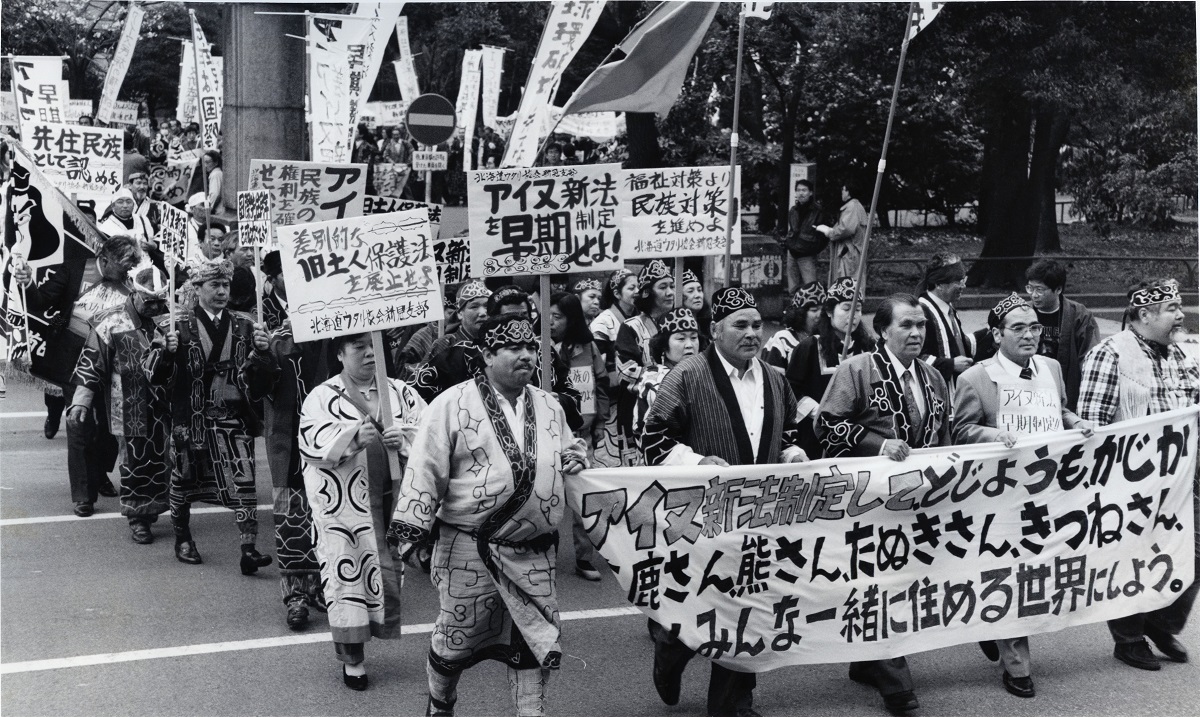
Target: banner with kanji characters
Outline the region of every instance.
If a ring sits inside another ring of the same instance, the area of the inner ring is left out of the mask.
[[[621,169],[617,163],[520,169],[468,171],[468,214],[471,242],[471,274],[476,278],[529,274],[546,274],[610,270],[621,266],[622,234],[619,223],[618,184]]]
[[[372,37],[372,27],[381,22],[369,16],[316,14],[309,16],[308,38],[313,50],[310,54],[310,106],[312,113],[313,159],[318,161],[349,162],[363,103],[371,88],[363,83],[368,67],[367,47]]]
[[[273,223],[277,226],[362,216],[363,198],[366,194],[367,166],[362,164],[339,164],[288,160],[252,159],[248,190],[265,189],[271,191]]]
[[[266,190],[248,190],[237,193],[237,208],[239,244],[244,247],[252,247],[270,249],[274,246],[271,218],[271,199],[270,192]]]
[[[160,219],[159,232],[157,238],[159,247],[168,259],[174,259],[174,264],[183,265],[191,254],[193,249],[190,245],[189,214],[183,210],[161,201],[157,207]]]
[[[428,214],[423,208],[401,212],[371,215],[350,219],[277,227],[277,233],[283,270],[289,293],[289,313],[296,341],[307,341],[443,319],[443,308],[433,253]]]
[[[216,149],[220,146],[219,139],[221,131],[224,98],[222,70],[220,65],[214,61],[211,44],[206,40],[204,33],[194,14],[191,12],[192,41],[195,57],[197,109],[201,128],[200,145],[205,148]]]
[[[503,68],[504,48],[491,46],[484,46],[482,53],[482,95],[481,120],[484,125],[493,129],[498,129],[497,118]]]
[[[19,125],[15,97],[12,92],[0,92],[0,126],[9,127],[16,129]]]
[[[461,145],[464,149],[464,169],[475,169],[466,158],[470,153],[473,142],[480,90],[482,50],[465,50],[460,75],[460,82],[456,105],[457,126],[455,130],[461,141]]]
[[[123,141],[122,130],[73,124],[27,123],[24,141],[38,167],[63,192],[115,193],[123,183]]]
[[[181,40],[181,53],[179,91],[176,112],[176,119],[185,125],[190,122],[199,121],[197,105],[195,74],[195,53],[192,42],[188,40]]]
[[[471,277],[468,241],[467,237],[443,237],[440,233],[441,216],[443,205],[389,197],[368,195],[364,199],[364,214],[377,214],[418,209],[424,209],[428,212],[433,243],[433,251],[438,273],[439,281],[444,285],[451,285],[465,282]]]
[[[63,123],[76,123],[82,116],[89,116],[92,114],[93,104],[91,100],[85,99],[69,99],[67,104],[64,116]]]
[[[532,64],[501,167],[531,167],[536,158],[546,116],[564,71],[590,34],[604,7],[604,2],[552,2],[544,31]]]
[[[364,40],[366,61],[365,71],[360,80],[362,87],[361,101],[365,104],[380,70],[394,25],[403,8],[404,2],[358,2],[354,12],[356,16],[366,17],[372,20],[367,35]]]
[[[1153,610],[1174,602],[1193,580],[1197,416],[1194,407],[1111,425],[1085,440],[1077,430],[1024,437],[1014,448],[985,444],[918,450],[900,463],[884,457],[833,459],[783,465],[670,467],[592,470],[567,480],[568,500],[630,601],[700,654],[736,670],[759,672],[790,665],[883,659],[977,641],[1028,636]]]
[[[195,167],[196,161],[168,161],[168,162],[151,164],[150,171],[150,196],[155,199],[161,200],[174,205],[183,204],[187,199],[187,193]]]
[[[368,102],[364,104],[366,114],[374,117],[377,125],[388,127],[397,127],[403,124],[408,103],[403,101],[389,101],[387,102]]]
[[[12,58],[10,65],[12,72],[13,91],[22,138],[28,142],[26,134],[30,125],[45,123],[60,123],[64,121],[69,95],[65,90],[66,84],[63,80],[63,58],[56,56],[20,56]]]
[[[399,90],[402,98],[406,103],[410,103],[420,96],[419,82],[409,40],[408,25],[408,17],[402,16],[397,19],[395,27],[400,59],[393,62]]]
[[[622,172],[619,197],[627,213],[621,224],[623,232],[630,240],[623,255],[627,261],[658,257],[721,255],[725,253],[727,222],[729,211],[729,166],[713,167],[632,169]],[[741,229],[739,221],[734,221],[731,253],[736,255],[741,253]],[[734,198],[740,198],[740,168],[734,183]]]
[[[124,80],[135,49],[145,12],[139,4],[130,3],[122,33],[107,70],[97,113],[98,120],[110,123],[114,122],[113,114],[119,91]],[[136,112],[134,118],[136,123]]]

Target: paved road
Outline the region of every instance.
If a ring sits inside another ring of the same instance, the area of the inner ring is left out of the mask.
[[[42,438],[41,397],[28,386],[10,382],[0,411],[0,706],[5,716],[76,715],[421,715],[425,706],[424,661],[437,598],[423,573],[410,571],[404,594],[406,635],[398,641],[374,641],[366,647],[372,688],[361,694],[342,687],[323,615],[301,634],[287,630],[274,566],[251,578],[239,575],[237,531],[228,510],[196,514],[192,524],[205,564],[189,567],[174,560],[168,522],[154,526],[155,545],[133,545],[113,499],[100,499],[97,516],[80,520],[71,515],[63,433],[51,442]],[[1033,639],[1038,698],[1022,701],[1002,691],[997,667],[986,661],[973,644],[912,656],[911,661],[924,715],[1156,715],[1194,715],[1200,712],[1200,676],[1195,665],[1169,664],[1155,675],[1127,668],[1111,658],[1111,642],[1103,625],[1091,625]],[[698,661],[686,671],[681,705],[669,709],[658,700],[649,677],[651,653],[643,619],[631,612],[611,575],[598,585],[574,577],[569,540],[559,557],[561,606],[565,614],[563,670],[550,684],[549,714],[591,716],[703,715],[707,668]],[[760,676],[756,707],[767,716],[884,714],[874,693],[847,680],[843,664],[777,670]],[[459,716],[510,714],[506,677],[500,665],[489,663],[470,670],[461,683]],[[260,512],[260,547],[274,551],[269,509]],[[1182,636],[1200,656],[1200,636],[1193,625]],[[269,479],[260,474],[260,504],[269,504]]]

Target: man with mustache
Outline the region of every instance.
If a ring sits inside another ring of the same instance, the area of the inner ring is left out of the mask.
[[[817,434],[825,449],[825,457],[884,455],[895,461],[904,461],[913,449],[950,444],[950,401],[946,383],[939,372],[919,358],[926,335],[926,316],[916,297],[896,293],[883,301],[872,322],[881,339],[874,351],[851,357],[837,367],[818,409]],[[889,659],[851,663],[850,679],[876,687],[890,713],[898,714],[919,708],[905,656]]]
[[[971,367],[959,377],[955,391],[953,433],[956,444],[1000,442],[1012,449],[1020,436],[1080,428],[1085,437],[1092,435],[1093,427],[1067,408],[1067,390],[1061,367],[1057,361],[1037,354],[1043,328],[1033,307],[1013,292],[988,313],[988,323],[998,349],[998,354]],[[1002,684],[1009,693],[1022,698],[1035,697],[1035,688],[1031,676],[1030,649],[1027,637],[980,642],[985,655],[1003,665]]]
[[[966,274],[961,260],[957,255],[938,253],[932,257],[923,274],[919,301],[927,320],[924,345],[920,358],[940,372],[952,390],[956,377],[972,365],[975,351],[973,335],[964,331],[955,307],[965,285]]]
[[[484,366],[482,374],[447,389],[428,405],[412,445],[388,539],[404,558],[421,545],[433,542],[432,579],[441,600],[427,665],[429,699],[426,715],[453,715],[459,679],[464,669],[485,658],[506,663],[518,717],[544,716],[545,687],[551,670],[558,669],[562,654],[555,574],[558,531],[565,505],[563,478],[586,467],[586,445],[572,436],[559,400],[532,383],[538,358],[538,339],[530,320],[516,315],[488,318],[477,336]]]
[[[712,343],[705,352],[682,360],[663,380],[645,421],[642,446],[646,465],[747,465],[806,461],[808,456],[797,445],[797,401],[785,377],[757,358],[761,347],[763,321],[754,297],[741,288],[725,288],[712,295]],[[732,671],[714,662],[711,667],[706,710],[709,717],[754,717],[759,714],[752,708],[756,674]],[[665,626],[650,625],[655,641],[653,680],[660,697],[668,706],[678,703],[684,667],[696,653],[673,636]]]
[[[1174,280],[1158,278],[1143,281],[1130,289],[1125,318],[1128,328],[1100,342],[1084,358],[1078,411],[1081,417],[1099,426],[1194,405],[1200,400],[1200,368],[1173,339],[1181,329],[1184,316],[1178,285]],[[1161,669],[1160,659],[1150,651],[1145,638],[1149,639],[1168,660],[1183,663],[1188,661],[1187,651],[1175,637],[1183,630],[1200,586],[1199,582],[1192,582],[1172,605],[1153,611],[1110,620],[1108,624],[1115,643],[1113,657],[1135,668],[1152,671]],[[1194,496],[1200,505],[1200,481],[1196,482]]]

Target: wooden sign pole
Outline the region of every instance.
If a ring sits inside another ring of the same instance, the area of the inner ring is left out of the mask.
[[[551,359],[550,314],[549,310],[550,304],[551,283],[549,275],[541,275],[539,287],[540,338],[541,344],[540,350],[541,376],[541,388],[547,392],[552,392],[554,380],[553,372],[554,368]]]
[[[265,325],[265,318],[263,314],[263,297],[264,279],[261,268],[261,251],[260,247],[256,245],[253,250],[254,252],[254,272],[256,289],[257,309],[257,321]]]
[[[383,335],[383,331],[373,331],[371,334],[372,346],[376,364],[375,375],[380,407],[382,415],[381,424],[386,428],[393,426],[393,413],[391,405],[390,386],[386,372]],[[390,476],[396,489],[402,477],[400,468],[399,455],[395,452],[388,450],[387,453]]]

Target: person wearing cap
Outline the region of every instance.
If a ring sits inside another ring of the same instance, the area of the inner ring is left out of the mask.
[[[634,433],[639,439],[638,449],[641,450],[641,437],[644,432],[646,416],[653,404],[662,381],[670,371],[685,359],[700,353],[700,331],[698,322],[690,309],[677,307],[664,317],[659,332],[651,341],[651,354],[654,362],[644,370],[634,388],[637,398],[633,416]]]
[[[196,294],[196,304],[179,308],[176,331],[170,332],[164,349],[152,349],[147,362],[153,383],[166,386],[171,394],[174,461],[169,496],[177,560],[189,564],[202,563],[190,526],[192,502],[215,503],[233,510],[241,539],[240,570],[250,576],[273,560],[257,551],[257,493],[253,439],[262,432],[257,409],[247,390],[242,371],[246,361],[268,361],[269,337],[261,324],[253,324],[249,316],[227,309],[233,269],[228,260],[190,264],[187,274]]]
[[[444,390],[467,378],[459,372],[452,372],[451,366],[466,362],[462,354],[474,348],[479,328],[487,317],[489,302],[492,293],[481,280],[472,280],[460,286],[456,295],[456,303],[460,321],[458,329],[437,339],[414,371],[414,384],[424,400],[429,403]]]
[[[710,332],[711,320],[711,313],[705,303],[703,285],[698,276],[691,270],[685,270],[682,275],[681,286],[681,306],[690,310],[698,323],[702,345],[702,349],[707,347],[707,338]]]
[[[773,368],[784,373],[792,353],[802,336],[815,334],[821,317],[826,296],[825,286],[820,281],[813,281],[795,291],[783,313],[783,326],[765,343],[761,358]]]
[[[626,320],[634,315],[635,309],[633,304],[637,289],[637,276],[629,270],[622,268],[614,271],[604,283],[601,303],[602,311],[590,324],[595,346],[605,358],[605,368],[608,376],[610,401],[608,415],[605,419],[603,434],[594,447],[592,458],[596,465],[606,467],[620,467],[623,463],[622,454],[632,455],[636,453],[634,446],[626,444],[626,439],[618,424],[618,403],[622,381],[621,375],[616,366],[616,341],[619,329]]]
[[[988,324],[998,348],[997,355],[972,366],[959,376],[954,396],[954,419],[952,429],[955,444],[999,442],[1012,449],[1020,436],[1074,429],[1081,430],[1085,438],[1092,435],[1093,427],[1067,408],[1066,387],[1058,362],[1036,354],[1042,330],[1036,311],[1015,292],[1003,300],[988,313]],[[981,642],[980,646],[989,659],[1003,665],[1002,684],[1009,693],[1022,698],[1033,698],[1036,693],[1032,678],[1029,641],[1026,637]],[[1021,516],[1010,516],[1015,522]]]
[[[149,218],[150,214],[151,203],[148,199],[150,180],[148,173],[136,169],[128,174],[125,185],[131,191],[135,204],[134,214]]]
[[[1085,420],[1099,426],[1194,405],[1200,400],[1200,371],[1195,360],[1176,343],[1176,335],[1182,331],[1185,314],[1177,283],[1171,279],[1157,278],[1142,281],[1130,289],[1124,318],[1127,328],[1101,341],[1084,356],[1078,413]],[[1114,657],[1130,666],[1145,670],[1160,670],[1161,662],[1145,642],[1147,637],[1169,661],[1188,662],[1188,651],[1175,637],[1184,629],[1200,586],[1200,582],[1192,582],[1172,604],[1154,611],[1110,620],[1108,626],[1115,643]],[[1200,481],[1194,476],[1193,494],[1200,508]],[[1196,541],[1200,546],[1200,524],[1198,520]],[[1196,568],[1200,568],[1200,552],[1197,552]]]
[[[650,341],[658,331],[658,322],[675,307],[674,277],[663,260],[653,259],[643,267],[638,276],[638,291],[634,304],[638,313],[624,322],[618,331],[615,347],[617,367],[624,389],[617,392],[618,402],[618,422],[628,447],[637,446],[637,438],[632,431],[632,414],[636,399],[633,388],[645,367],[652,363],[649,347]]]
[[[114,196],[109,206],[101,216],[97,224],[99,230],[109,236],[120,234],[130,236],[137,240],[144,257],[144,263],[153,264],[165,272],[164,256],[155,243],[155,232],[151,223],[147,217],[137,212],[137,201],[130,186],[121,188]]]
[[[580,300],[585,318],[590,323],[598,317],[602,310],[601,304],[602,290],[601,282],[596,279],[585,279],[577,282],[571,290]]]
[[[107,423],[119,446],[121,514],[127,518],[133,542],[141,545],[154,542],[150,527],[168,508],[168,489],[171,474],[170,459],[171,418],[169,394],[164,386],[150,381],[141,365],[156,340],[162,346],[165,340],[161,328],[167,320],[169,291],[167,277],[155,266],[145,265],[132,272],[130,280],[131,291],[121,304],[107,309],[96,316],[94,328],[77,362],[73,378],[75,389],[67,416],[69,426],[83,423],[94,404],[107,415]]]
[[[870,352],[874,346],[874,339],[862,321],[862,297],[855,297],[856,283],[851,277],[841,277],[831,284],[821,306],[818,322],[813,333],[801,336],[790,356],[784,372],[799,403],[801,447],[815,455],[821,450],[815,431],[815,423],[818,407],[833,374],[841,363],[843,349],[848,340],[850,345],[846,353],[847,357]]]
[[[372,638],[398,638],[400,634],[400,583],[403,568],[394,562],[386,537],[396,497],[388,453],[398,454],[402,467],[427,404],[404,382],[388,378],[386,387],[391,415],[390,426],[383,422],[381,387],[377,384],[376,363],[384,357],[375,354],[370,333],[338,336],[329,340],[343,369],[316,387],[304,398],[300,415],[298,441],[305,490],[310,506],[323,592],[337,657],[343,664],[343,682],[357,692],[368,688],[363,644]]]
[[[495,659],[507,664],[517,716],[545,715],[545,684],[562,659],[561,624],[555,577],[558,530],[565,509],[564,478],[587,467],[585,445],[571,435],[560,402],[533,382],[540,344],[531,321],[517,316],[489,317],[476,338],[485,364],[482,374],[449,388],[428,405],[413,443],[388,538],[402,557],[411,554],[416,546],[433,542],[432,573],[441,606],[433,629],[427,667],[429,699],[426,715],[453,715],[462,670],[483,659]]]
[[[797,402],[784,377],[759,360],[763,320],[752,295],[739,287],[717,290],[712,299],[712,344],[702,353],[685,359],[666,375],[648,412],[642,437],[642,451],[647,465],[747,465],[807,461],[806,453],[795,444]],[[732,671],[712,662],[706,714],[717,717],[752,717],[756,674]],[[659,625],[651,626],[655,642],[652,679],[661,699],[670,706],[678,702],[683,669],[696,653]]]
[[[941,374],[919,358],[925,339],[926,317],[916,296],[895,293],[884,300],[873,318],[874,328],[881,338],[873,351],[848,358],[837,367],[821,400],[816,421],[818,439],[823,443],[826,458],[884,455],[897,462],[904,461],[913,449],[950,445],[951,395]],[[850,679],[876,688],[883,699],[885,708],[896,715],[919,708],[906,658],[902,657],[851,663],[849,673]]]
[[[922,349],[921,359],[939,371],[949,387],[953,390],[956,377],[972,365],[975,352],[974,336],[964,330],[955,307],[965,285],[966,273],[961,259],[955,254],[936,253],[926,266],[922,277],[919,300],[926,319],[925,343]]]

